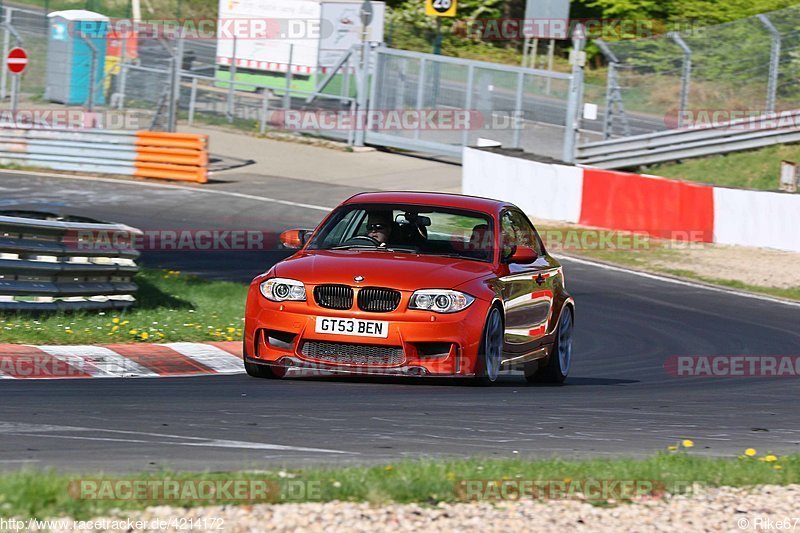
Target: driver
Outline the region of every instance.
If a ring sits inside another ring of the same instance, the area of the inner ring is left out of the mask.
[[[391,211],[373,211],[368,213],[367,228],[367,235],[382,244],[387,245],[392,232],[392,223],[393,219]]]

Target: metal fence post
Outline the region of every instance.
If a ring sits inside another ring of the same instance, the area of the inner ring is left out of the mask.
[[[576,144],[579,125],[580,103],[580,96],[582,91],[584,58],[583,49],[586,37],[583,24],[577,24],[573,33],[572,68],[567,105],[563,151],[562,158],[563,162],[573,163],[575,159]]]
[[[123,31],[121,36],[120,63],[120,68],[117,91],[119,95],[117,107],[121,110],[124,106],[124,102],[126,85],[127,70],[125,65],[127,58],[127,30]]]
[[[98,50],[94,43],[85,35],[81,34],[80,36],[89,48],[91,53],[89,80],[88,88],[89,92],[87,100],[87,108],[89,112],[93,112],[96,88],[95,86],[96,82],[95,78],[97,67],[97,60]]]
[[[287,69],[285,80],[285,88],[284,101],[283,103],[284,107],[284,111],[288,111],[291,106],[291,91],[292,77],[293,61],[294,45],[290,43],[289,48],[289,53]]]
[[[261,134],[265,134],[267,122],[268,117],[269,95],[269,91],[265,88],[263,88],[262,96],[261,109],[260,126],[259,130]]]
[[[775,112],[776,102],[777,82],[779,71],[779,65],[781,46],[781,35],[766,15],[760,13],[757,17],[770,33],[771,37],[770,63],[766,105],[768,114]]]
[[[360,68],[361,72],[358,79],[357,100],[357,111],[358,115],[367,115],[369,79],[370,52],[371,50],[368,42],[364,41],[362,44],[362,55],[363,59]],[[364,146],[365,131],[363,127],[358,127],[356,131],[354,142],[356,146]]]
[[[512,145],[513,148],[519,148],[520,144],[520,132],[523,122],[520,117],[522,112],[522,105],[524,85],[524,78],[525,74],[519,71],[518,76],[515,99],[515,107],[513,120]]]
[[[681,89],[679,109],[678,126],[680,129],[683,125],[684,118],[688,105],[690,80],[692,65],[692,51],[678,33],[671,32],[667,35],[682,49],[684,55],[681,82]]]
[[[231,62],[229,68],[229,83],[227,99],[227,114],[229,122],[233,122],[234,116],[234,98],[236,70],[237,42],[237,37],[233,35],[232,54]]]
[[[177,44],[175,58],[175,66],[173,72],[173,81],[171,97],[171,106],[172,110],[170,118],[169,132],[177,132],[177,127],[179,111],[181,77],[184,46],[184,40],[180,34],[177,38]]]
[[[192,127],[193,123],[196,103],[197,85],[197,78],[192,76],[191,87],[188,116],[188,125]]]
[[[418,83],[415,108],[417,113],[417,117],[421,117],[421,111],[423,104],[426,65],[427,63],[425,56],[420,59]],[[418,127],[414,132],[414,139],[420,139],[420,131]]]
[[[468,121],[468,125],[462,133],[462,146],[467,146],[469,142],[469,133],[472,126],[472,116],[471,112],[473,87],[474,83],[474,65],[470,63],[468,66],[465,105],[465,110],[467,111],[469,119]]]
[[[2,68],[0,71],[0,99],[4,100],[7,96],[7,79],[8,73],[7,68]],[[9,30],[6,28],[6,24],[11,24],[9,23],[3,22],[3,58],[7,58],[10,48],[10,39],[11,35]],[[10,12],[10,8],[3,7],[3,10],[9,9]]]

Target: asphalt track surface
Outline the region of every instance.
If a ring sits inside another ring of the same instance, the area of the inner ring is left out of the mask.
[[[800,452],[800,384],[797,378],[710,379],[673,377],[663,369],[666,358],[675,355],[799,355],[798,307],[668,282],[565,259],[567,283],[577,302],[575,356],[570,380],[562,387],[528,386],[520,375],[506,375],[492,388],[476,388],[445,382],[324,378],[298,378],[285,381],[256,380],[245,375],[182,378],[33,381],[0,380],[0,469],[56,467],[68,471],[122,471],[173,468],[198,470],[379,462],[425,457],[588,457],[624,455],[647,456],[684,437],[696,441],[695,454],[736,455],[747,447],[778,453]],[[214,228],[276,231],[295,226],[313,226],[325,212],[291,203],[332,206],[356,191],[345,188],[276,178],[246,178],[235,174],[203,187],[205,192],[132,182],[62,179],[0,174],[0,208],[34,207],[128,223],[145,229]],[[142,257],[146,265],[174,268],[215,278],[247,281],[280,257],[279,253],[147,253]],[[231,195],[227,193],[265,196],[285,203]]]

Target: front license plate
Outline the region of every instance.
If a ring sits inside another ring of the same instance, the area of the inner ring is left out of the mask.
[[[315,331],[318,333],[386,338],[388,337],[388,328],[389,322],[385,321],[378,321],[354,319],[349,319],[322,317],[316,317]]]

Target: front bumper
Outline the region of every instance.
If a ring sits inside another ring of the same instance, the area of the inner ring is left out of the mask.
[[[340,311],[320,308],[309,302],[285,302],[281,304],[268,301],[262,297],[249,302],[245,326],[245,352],[249,362],[284,367],[295,372],[328,374],[332,373],[357,375],[466,377],[475,375],[475,365],[488,304],[477,299],[467,310],[451,314],[439,314],[425,311],[407,310],[384,313],[370,313],[356,310]],[[315,327],[317,317],[348,318],[385,321],[389,323],[388,336],[383,338],[317,333]],[[329,356],[317,357],[318,351],[304,349],[307,343],[329,346],[334,345],[338,353],[346,354],[349,346],[360,353],[365,349],[379,353],[402,353],[391,357],[371,356],[368,363],[357,358]]]

